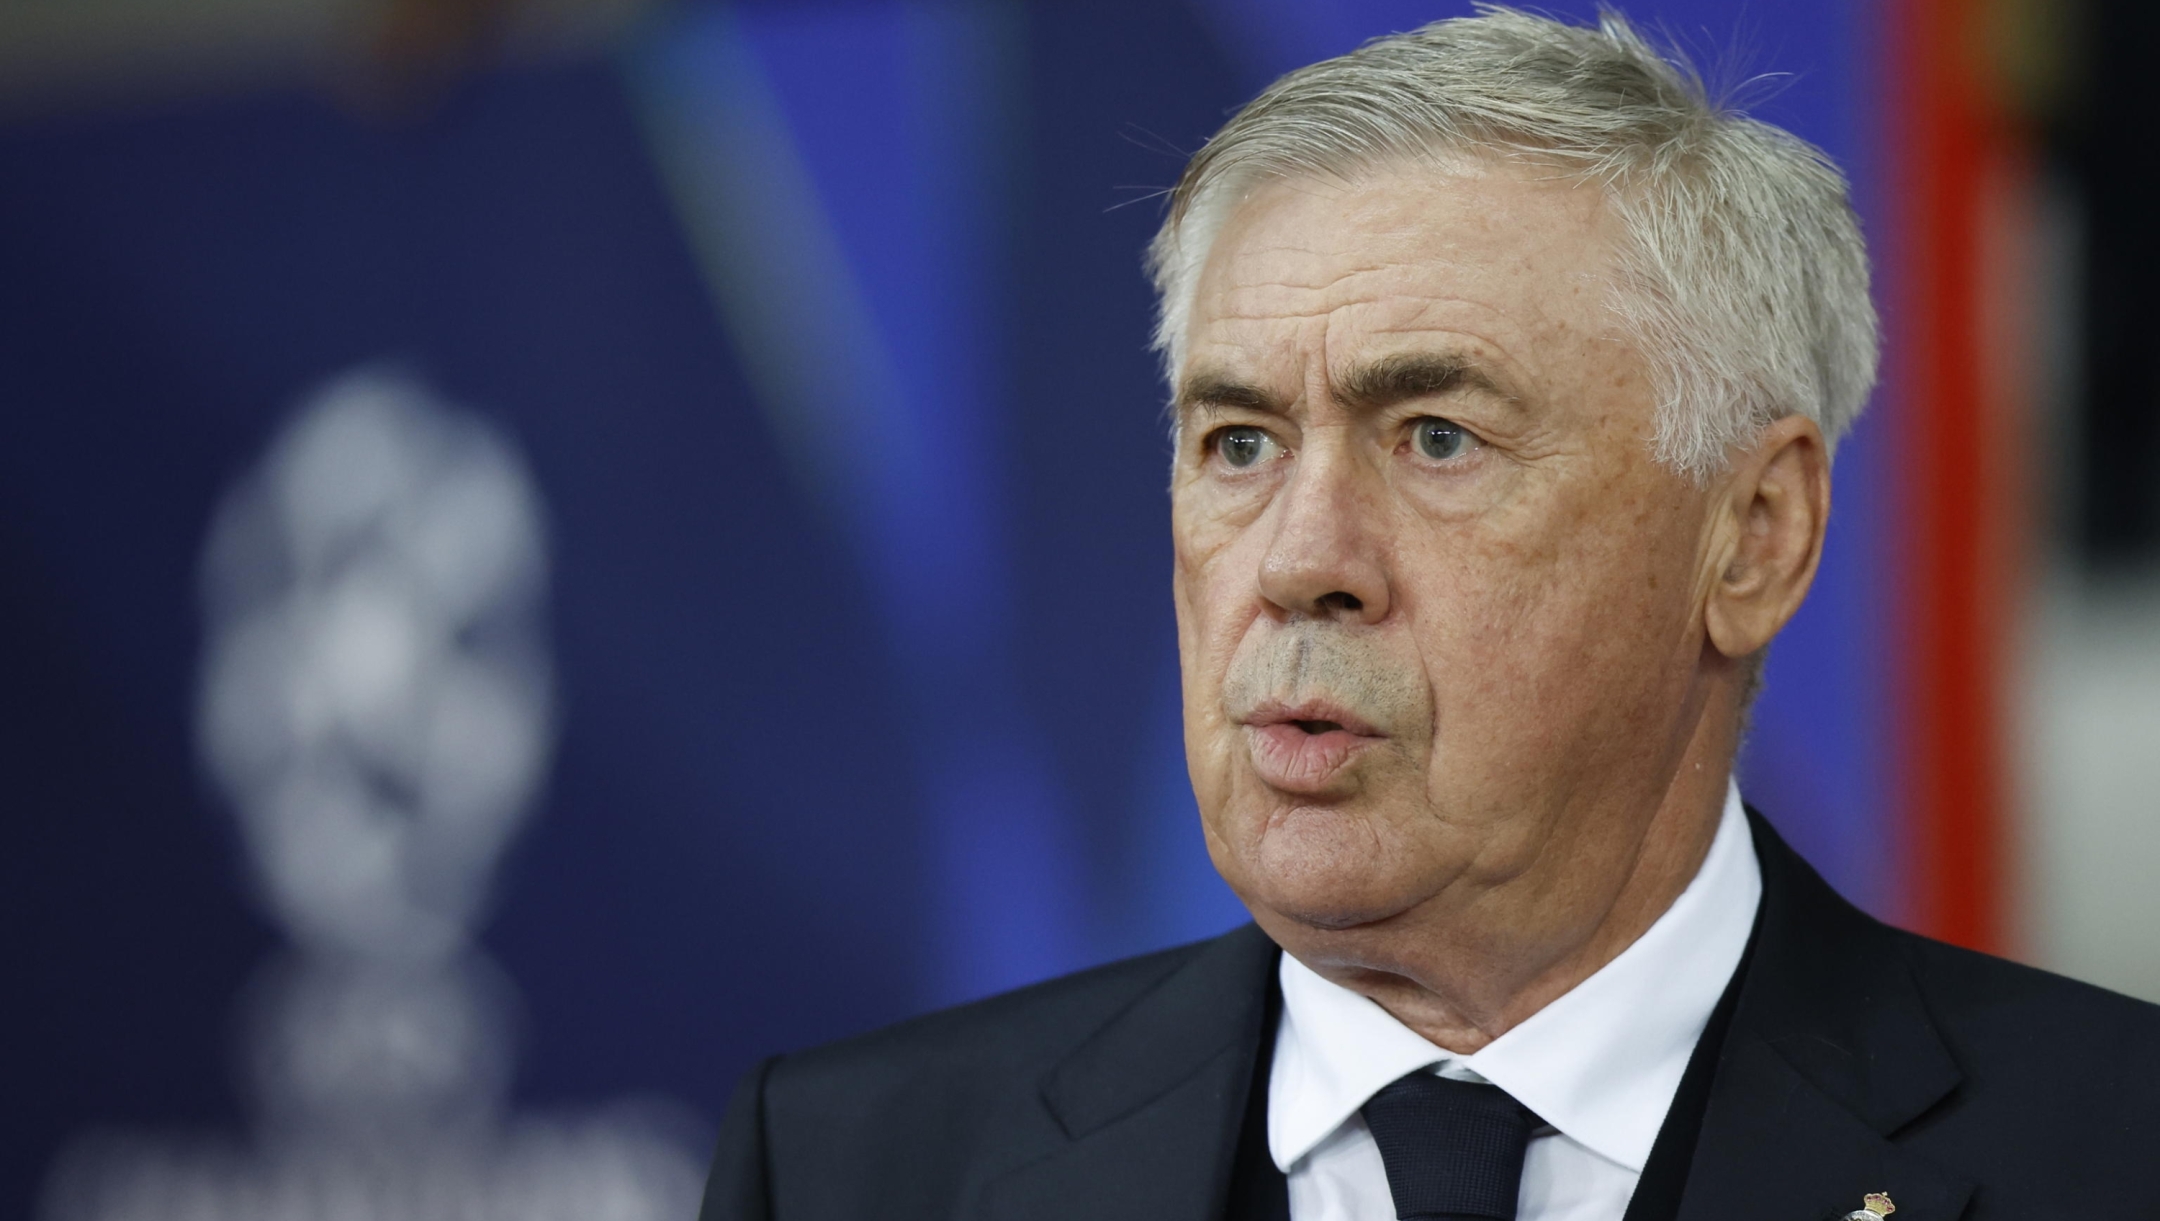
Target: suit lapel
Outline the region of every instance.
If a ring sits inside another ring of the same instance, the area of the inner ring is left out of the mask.
[[[1897,1221],[1956,1221],[1973,1186],[1896,1144],[1895,1134],[1957,1088],[1962,1077],[1937,1032],[1893,932],[1846,904],[1751,811],[1764,883],[1762,921],[1709,1100],[1679,1214],[1680,1221],[1827,1221],[1859,1208],[1867,1192],[1887,1192],[1897,1204]]]
[[[1112,1216],[1143,1216],[1171,1221],[1211,1221],[1222,1206],[1265,1023],[1266,1005],[1278,950],[1256,927],[1249,925],[1218,939],[1080,1046],[1043,1080],[1041,1098],[1069,1141],[1061,1149],[990,1181],[977,1198],[976,1215],[986,1221],[1075,1221]]]
[[[1761,1042],[1736,1047],[1724,1061],[1679,1214],[1680,1221],[1833,1221],[1860,1207],[1867,1192],[1887,1192],[1896,1203],[1898,1221],[1957,1221],[1972,1186],[1896,1145],[1800,1075],[1791,1065]]]
[[[1938,1034],[1892,931],[1849,907],[1751,811],[1764,884],[1762,922],[1720,1061],[1678,1213],[1679,1221],[1832,1221],[1861,1206],[1865,1193],[1885,1191],[1897,1202],[1897,1221],[1957,1221],[1973,1185],[1897,1144],[1897,1133],[1956,1089],[1961,1075]],[[1171,1221],[1211,1221],[1221,1210],[1261,1038],[1277,950],[1256,927],[1247,926],[1217,940],[1066,1057],[1041,1083],[1041,1099],[1067,1140],[1062,1146],[985,1184],[971,1212],[982,1221],[1078,1221],[1109,1216],[1144,1216]]]

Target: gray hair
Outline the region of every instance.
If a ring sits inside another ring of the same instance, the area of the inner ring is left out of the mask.
[[[1659,408],[1651,449],[1661,461],[1700,480],[1725,466],[1731,447],[1749,442],[1768,423],[1796,412],[1815,421],[1833,448],[1859,414],[1875,381],[1879,344],[1865,249],[1841,171],[1816,146],[1714,99],[1684,56],[1656,47],[1619,14],[1606,10],[1591,28],[1501,7],[1481,5],[1476,16],[1438,21],[1292,72],[1247,104],[1193,157],[1170,196],[1169,211],[1147,254],[1160,305],[1155,344],[1173,381],[1181,364],[1195,284],[1214,238],[1236,204],[1266,182],[1293,177],[1350,178],[1374,166],[1463,154],[1505,158],[1603,186],[1622,229],[1613,302],[1622,327],[1650,363]]]

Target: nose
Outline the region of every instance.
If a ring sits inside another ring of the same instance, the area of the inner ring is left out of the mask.
[[[1296,470],[1282,488],[1274,512],[1274,528],[1262,564],[1259,589],[1264,598],[1288,616],[1339,620],[1348,623],[1375,623],[1387,616],[1390,594],[1381,504],[1353,456],[1317,448],[1300,453]]]

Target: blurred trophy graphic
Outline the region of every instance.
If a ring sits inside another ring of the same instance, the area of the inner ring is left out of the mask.
[[[261,1112],[255,1140],[237,1144],[100,1134],[78,1142],[52,1174],[44,1207],[46,1221],[549,1221],[681,1221],[695,1213],[703,1163],[664,1112],[650,1107],[583,1116],[517,1116],[507,1109],[513,988],[473,940],[494,866],[531,809],[551,755],[555,705],[544,618],[547,569],[545,526],[537,490],[515,448],[489,423],[444,404],[421,382],[393,370],[368,368],[337,377],[301,406],[254,472],[230,491],[211,528],[202,569],[207,637],[199,691],[198,738],[204,765],[236,815],[261,902],[290,942],[244,998],[246,1074]]]

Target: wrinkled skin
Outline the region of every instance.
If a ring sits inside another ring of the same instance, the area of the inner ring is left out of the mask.
[[[1828,459],[1819,431],[1799,416],[1774,424],[1705,484],[1653,458],[1654,395],[1647,366],[1612,312],[1614,222],[1600,190],[1481,161],[1377,168],[1346,182],[1292,179],[1256,189],[1231,214],[1200,275],[1177,380],[1180,430],[1173,485],[1175,573],[1189,763],[1213,861],[1265,930],[1309,967],[1370,996],[1439,1046],[1473,1052],[1605,964],[1660,915],[1695,873],[1715,828],[1735,747],[1748,664],[1797,607],[1813,574],[1828,508]]]

